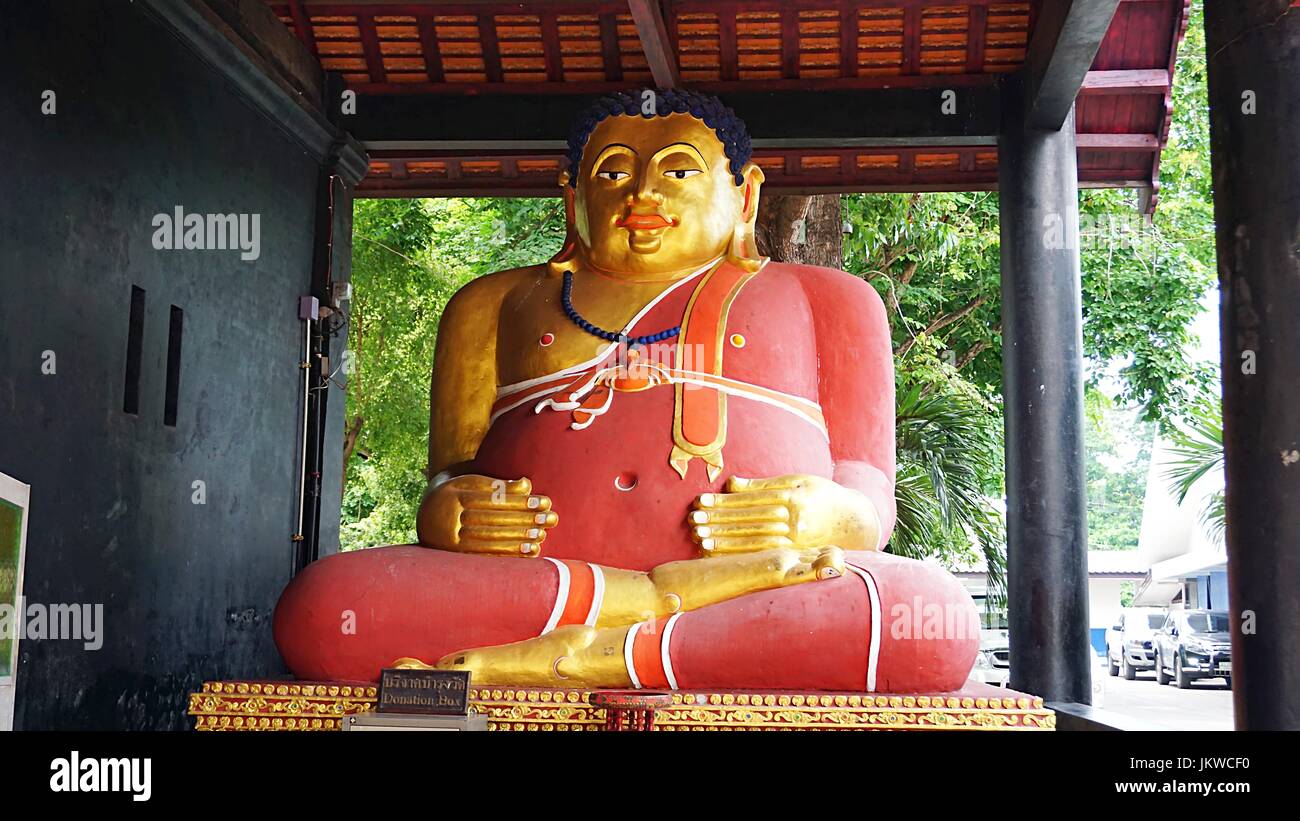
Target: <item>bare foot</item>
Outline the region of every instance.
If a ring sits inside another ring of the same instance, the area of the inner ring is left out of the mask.
[[[436,665],[437,669],[470,670],[472,684],[508,684],[518,686],[582,687],[615,687],[628,685],[623,656],[623,643],[627,628],[598,628],[582,625],[574,625],[559,628],[543,636],[509,644],[460,651],[444,657]]]
[[[788,585],[811,581],[838,578],[844,574],[844,553],[840,548],[832,546],[801,550],[783,549],[776,551],[783,554],[794,553],[797,558],[797,562],[785,572],[784,584]],[[786,558],[786,563],[791,560]]]

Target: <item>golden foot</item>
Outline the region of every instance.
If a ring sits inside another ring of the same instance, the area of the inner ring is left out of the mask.
[[[398,669],[435,669],[435,667],[420,660],[412,657],[402,657],[391,663],[390,667]]]
[[[845,558],[842,549],[832,546],[816,548],[772,548],[711,558],[683,560],[662,565],[651,571],[650,576],[660,594],[673,596],[679,603],[665,611],[691,610],[759,591],[836,578],[845,574]]]
[[[725,561],[738,571],[754,574],[750,586],[754,589],[778,587],[836,578],[844,574],[844,553],[840,548],[832,546],[817,548],[773,548],[746,555],[711,560],[723,568]]]
[[[844,565],[845,561],[844,552],[839,547],[829,546],[821,548],[790,551],[797,553],[798,561],[786,574],[786,584],[792,584],[807,581],[834,579],[844,575],[845,570]]]
[[[622,647],[626,629],[599,629],[581,624],[559,628],[543,636],[509,644],[460,651],[444,657],[435,665],[439,669],[470,671],[472,684],[506,684],[520,686],[585,687],[626,686]]]

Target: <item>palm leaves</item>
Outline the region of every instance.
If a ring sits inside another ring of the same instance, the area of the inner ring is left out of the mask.
[[[1202,401],[1191,408],[1184,417],[1183,423],[1170,434],[1172,462],[1164,473],[1164,477],[1171,482],[1180,505],[1186,500],[1194,485],[1207,475],[1223,467],[1224,457],[1221,411],[1216,402]],[[1222,542],[1226,529],[1226,509],[1224,491],[1220,489],[1207,497],[1198,516],[1208,535],[1216,541]]]
[[[989,578],[990,600],[997,603],[1003,595],[1005,568],[1003,519],[986,491],[989,477],[1000,475],[1000,417],[974,392],[935,389],[918,385],[899,390],[896,423],[898,465],[896,472],[897,521],[890,545],[891,552],[916,559],[934,555],[960,560],[973,543],[983,555]]]

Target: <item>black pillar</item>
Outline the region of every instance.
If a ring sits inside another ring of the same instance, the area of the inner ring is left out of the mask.
[[[1025,128],[1022,84],[1012,79],[1004,88],[1004,121],[999,143],[1004,398],[1008,536],[1008,597],[1012,687],[1053,701],[1091,703],[1086,557],[1087,535],[1084,474],[1081,285],[1078,240],[1078,199],[1074,115],[1072,111],[1059,132]]]
[[[1292,0],[1208,0],[1205,13],[1218,264],[1220,279],[1229,600],[1233,623],[1233,689],[1238,730],[1300,730],[1300,141],[1300,7],[1287,9]]]

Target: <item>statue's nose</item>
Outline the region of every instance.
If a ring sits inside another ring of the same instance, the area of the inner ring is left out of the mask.
[[[634,191],[628,196],[628,205],[651,205],[655,206],[662,205],[664,198],[657,186],[655,177],[651,174],[642,174]]]

